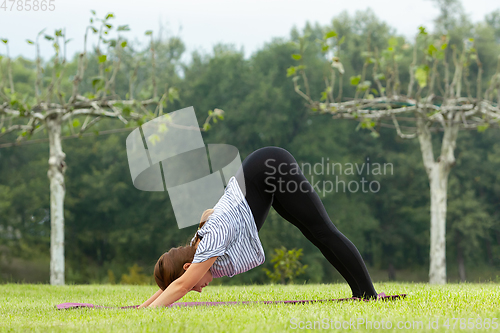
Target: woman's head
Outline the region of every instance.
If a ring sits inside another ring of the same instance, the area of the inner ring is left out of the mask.
[[[195,246],[191,245],[188,245],[170,249],[159,258],[155,266],[154,275],[157,285],[163,290],[165,290],[167,286],[175,280],[182,276],[185,271],[183,267],[185,263],[191,263],[194,257],[196,250]]]
[[[160,257],[157,262],[154,269],[154,275],[157,285],[164,291],[170,283],[182,276],[192,262],[197,248],[197,241],[200,239],[197,232],[192,243],[188,245],[172,248],[161,256]],[[204,225],[208,218],[213,213],[213,209],[207,209],[202,214],[198,230]],[[203,286],[207,284],[211,281],[211,273],[209,271],[201,280]],[[196,289],[197,291],[201,291],[200,287],[197,283]]]

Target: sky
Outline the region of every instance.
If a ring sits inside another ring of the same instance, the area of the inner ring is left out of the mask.
[[[183,59],[187,60],[192,51],[197,50],[204,53],[212,52],[213,46],[220,42],[234,44],[238,50],[243,50],[246,58],[276,37],[289,38],[291,29],[295,26],[301,30],[307,22],[325,25],[331,22],[332,18],[345,10],[351,14],[371,7],[377,16],[408,38],[412,38],[421,24],[432,29],[432,20],[439,14],[431,0],[353,0],[349,1],[325,0],[209,0],[144,0],[138,1],[120,0],[87,0],[83,1],[65,0],[46,0],[45,4],[52,3],[54,11],[44,10],[33,11],[17,10],[17,0],[11,11],[13,0],[0,0],[0,38],[9,39],[9,53],[11,57],[23,56],[33,60],[35,56],[35,46],[27,44],[26,39],[34,40],[40,30],[46,28],[45,33],[53,35],[56,29],[65,28],[67,37],[73,40],[67,44],[67,57],[83,50],[83,37],[91,15],[91,10],[95,10],[98,17],[103,17],[108,13],[113,13],[115,18],[110,21],[114,26],[128,24],[131,30],[123,34],[131,40],[136,40],[146,45],[145,31],[151,30],[157,35],[163,25],[163,37],[178,36],[185,44],[187,49]],[[466,12],[474,22],[482,20],[486,14],[500,8],[500,2],[496,0],[462,0]],[[42,38],[41,55],[45,60],[54,54],[51,44]],[[6,54],[6,46],[0,43],[0,54]],[[24,3],[31,0],[20,0]]]

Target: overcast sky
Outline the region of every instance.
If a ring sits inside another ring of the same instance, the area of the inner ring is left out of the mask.
[[[111,21],[115,26],[128,24],[132,30],[125,34],[130,38],[145,41],[144,32],[151,29],[157,34],[162,24],[169,35],[179,35],[187,47],[187,55],[196,49],[211,53],[213,45],[219,42],[234,43],[239,50],[243,47],[246,58],[274,37],[289,37],[290,30],[295,25],[301,30],[306,22],[328,24],[334,16],[345,10],[352,14],[357,10],[363,10],[371,6],[378,17],[397,29],[398,33],[411,37],[415,34],[419,25],[424,25],[431,28],[433,18],[439,15],[431,0],[379,0],[375,1],[361,0],[340,1],[336,0],[214,0],[142,0],[138,1],[98,0],[73,1],[67,0],[52,0],[55,11],[16,11],[16,5],[10,10],[13,0],[7,0],[7,9],[0,8],[0,38],[8,38],[11,57],[21,55],[33,59],[35,48],[26,43],[26,39],[34,40],[38,32],[45,28],[47,33],[53,34],[55,29],[66,28],[66,36],[73,39],[68,45],[67,54],[71,55],[83,49],[83,34],[91,16],[90,9],[96,10],[99,17],[103,17],[109,12],[114,13],[116,18]],[[474,22],[482,20],[486,14],[500,8],[499,0],[463,0],[464,8]],[[42,55],[46,60],[53,52],[49,43],[45,41],[42,44]],[[5,47],[2,43],[0,47],[0,54],[5,54]]]

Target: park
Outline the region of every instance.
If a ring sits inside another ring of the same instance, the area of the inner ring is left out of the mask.
[[[26,1],[0,3],[0,301],[0,332],[35,331],[121,332],[152,331],[279,332],[328,330],[444,332],[449,331],[497,331],[500,326],[500,5],[484,0],[489,9],[478,9],[471,0],[420,0],[409,29],[400,19],[362,4],[343,4],[344,10],[329,7],[326,21],[307,10],[290,12],[278,1],[258,10],[289,26],[284,38],[260,28],[248,33],[262,43],[256,46],[241,36],[237,41],[252,53],[230,42],[231,31],[218,30],[216,22],[203,29],[205,11],[229,19],[240,12],[236,4],[220,0],[228,11],[172,3],[172,11],[187,19],[189,8],[199,22],[189,21],[185,37],[141,18],[130,3],[109,11],[110,5],[78,4],[86,10],[78,15],[60,3],[44,1],[35,14],[33,4]],[[190,45],[215,30],[209,51]],[[9,29],[17,20],[33,18],[32,25],[19,30]],[[243,20],[258,18],[253,10],[232,30],[245,29]],[[147,0],[144,5],[152,13],[157,3]],[[399,10],[409,10],[410,4],[397,4]]]

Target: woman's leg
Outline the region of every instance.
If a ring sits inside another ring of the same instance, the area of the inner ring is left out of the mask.
[[[304,235],[315,245],[346,280],[350,286],[355,297],[373,297],[377,295],[363,260],[357,248],[332,223],[318,195],[304,176],[293,156],[283,148],[277,147],[265,147],[255,151],[244,160],[242,167],[244,175],[246,190],[246,197],[256,221],[258,231],[262,227],[271,205],[280,215],[299,228]]]
[[[360,286],[356,282],[355,278],[344,265],[341,260],[341,258],[339,258],[327,247],[318,241],[311,233],[308,229],[291,215],[284,209],[276,198],[274,198],[272,206],[280,216],[294,225],[301,231],[303,235],[317,247],[328,261],[336,268],[338,272],[342,275],[349,285],[354,295],[352,296],[361,297]]]

